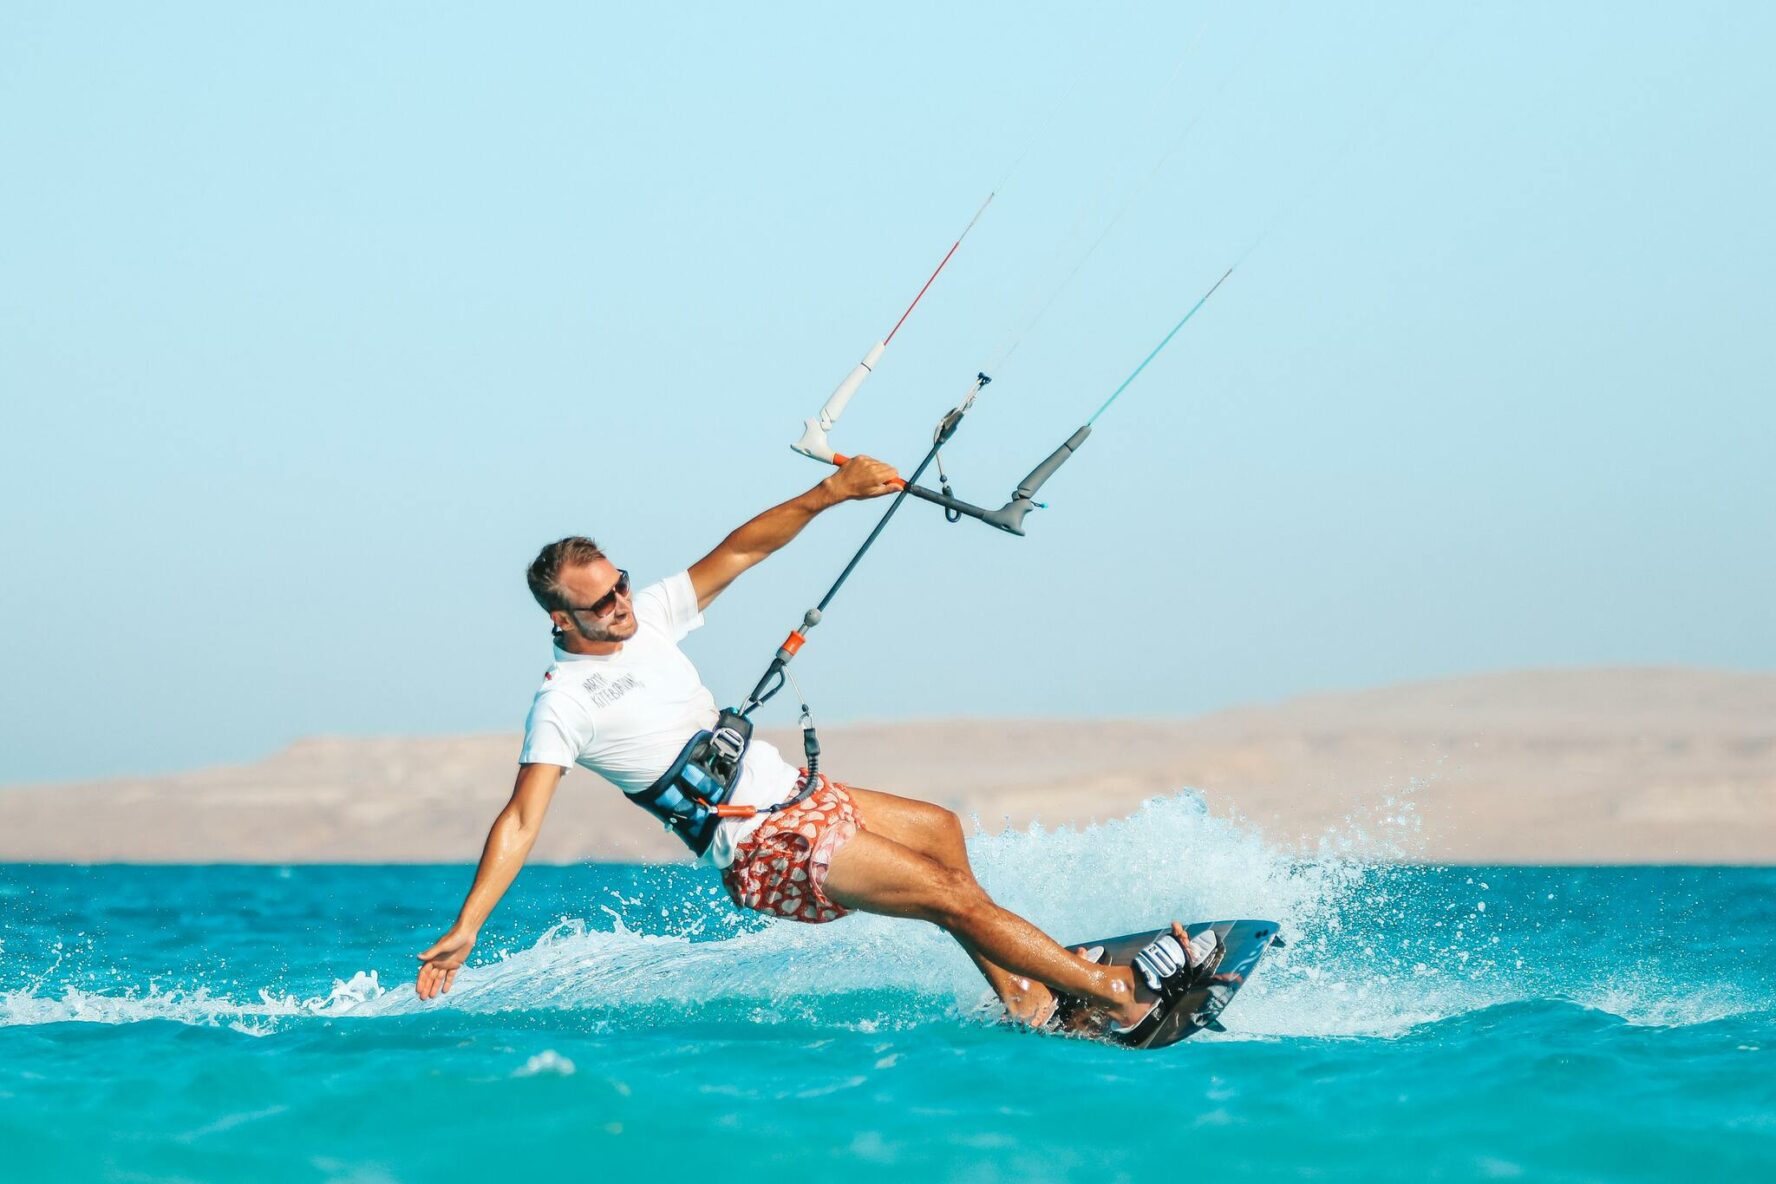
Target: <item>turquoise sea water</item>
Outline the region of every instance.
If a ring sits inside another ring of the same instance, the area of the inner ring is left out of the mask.
[[[602,866],[527,870],[450,997],[422,1005],[409,990],[412,956],[450,919],[469,874],[463,867],[167,868],[0,866],[0,1180],[422,1181],[705,1177],[865,1180],[1165,1180],[1191,1178],[1643,1180],[1776,1177],[1776,869],[1435,868],[1375,865],[1350,855],[1288,860],[1181,796],[1087,831],[995,835],[972,843],[984,882],[1003,901],[1070,940],[1134,930],[1167,918],[1276,917],[1289,937],[1223,1017],[1229,1030],[1153,1054],[1022,1034],[991,1022],[971,966],[939,933],[923,925],[856,917],[818,928],[740,918],[697,869]]]

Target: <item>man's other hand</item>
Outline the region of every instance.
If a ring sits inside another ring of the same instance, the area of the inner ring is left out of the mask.
[[[423,963],[417,976],[416,990],[421,999],[430,999],[448,991],[475,944],[477,935],[453,930],[417,957]]]
[[[859,500],[877,497],[896,492],[901,487],[896,470],[889,464],[864,455],[856,455],[848,459],[842,467],[823,482],[839,500]]]

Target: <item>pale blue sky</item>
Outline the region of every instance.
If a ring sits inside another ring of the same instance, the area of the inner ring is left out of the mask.
[[[251,759],[300,736],[516,729],[548,656],[546,622],[525,594],[522,569],[543,541],[584,530],[644,579],[684,567],[745,517],[822,476],[786,447],[832,386],[888,326],[984,194],[1012,168],[999,198],[853,406],[834,442],[910,465],[935,419],[1134,191],[1128,212],[1005,367],[950,451],[958,492],[989,504],[1081,421],[1230,261],[1259,246],[1055,481],[1026,541],[908,507],[797,663],[824,720],[939,715],[1179,714],[1313,690],[1530,665],[1677,663],[1776,667],[1772,378],[1774,11],[1765,5],[1320,5],[628,7],[577,5],[31,6],[3,0],[0,41],[0,781],[71,778]],[[734,589],[689,646],[719,698],[739,695],[868,527],[874,509],[844,507]]]

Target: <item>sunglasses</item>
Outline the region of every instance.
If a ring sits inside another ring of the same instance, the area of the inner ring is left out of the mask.
[[[565,606],[568,612],[588,612],[600,617],[607,616],[614,609],[618,596],[627,596],[630,590],[630,580],[628,571],[619,569],[617,581],[611,590],[587,606]]]

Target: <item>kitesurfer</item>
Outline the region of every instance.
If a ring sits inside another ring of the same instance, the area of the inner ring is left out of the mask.
[[[880,497],[900,488],[891,465],[858,455],[807,492],[750,519],[687,570],[640,589],[587,537],[570,537],[545,546],[527,573],[532,594],[555,623],[555,659],[532,703],[513,793],[490,829],[472,886],[452,928],[421,955],[416,990],[426,1000],[449,990],[486,920],[528,856],[562,775],[577,763],[598,773],[633,797],[649,789],[717,718],[716,703],[678,643],[703,622],[702,611],[742,573],[790,542],[816,515],[842,502]],[[1029,922],[992,902],[971,871],[960,822],[951,811],[930,803],[844,785],[816,773],[814,786],[767,741],[752,738],[701,859],[719,869],[730,898],[741,907],[802,922],[823,923],[855,910],[935,923],[959,941],[1015,1020],[1044,1024],[1056,1010],[1056,992],[1076,998],[1115,1027],[1133,1028],[1188,979],[1213,949],[1212,931],[1194,947],[1177,925],[1130,966],[1104,966],[1061,946]]]

